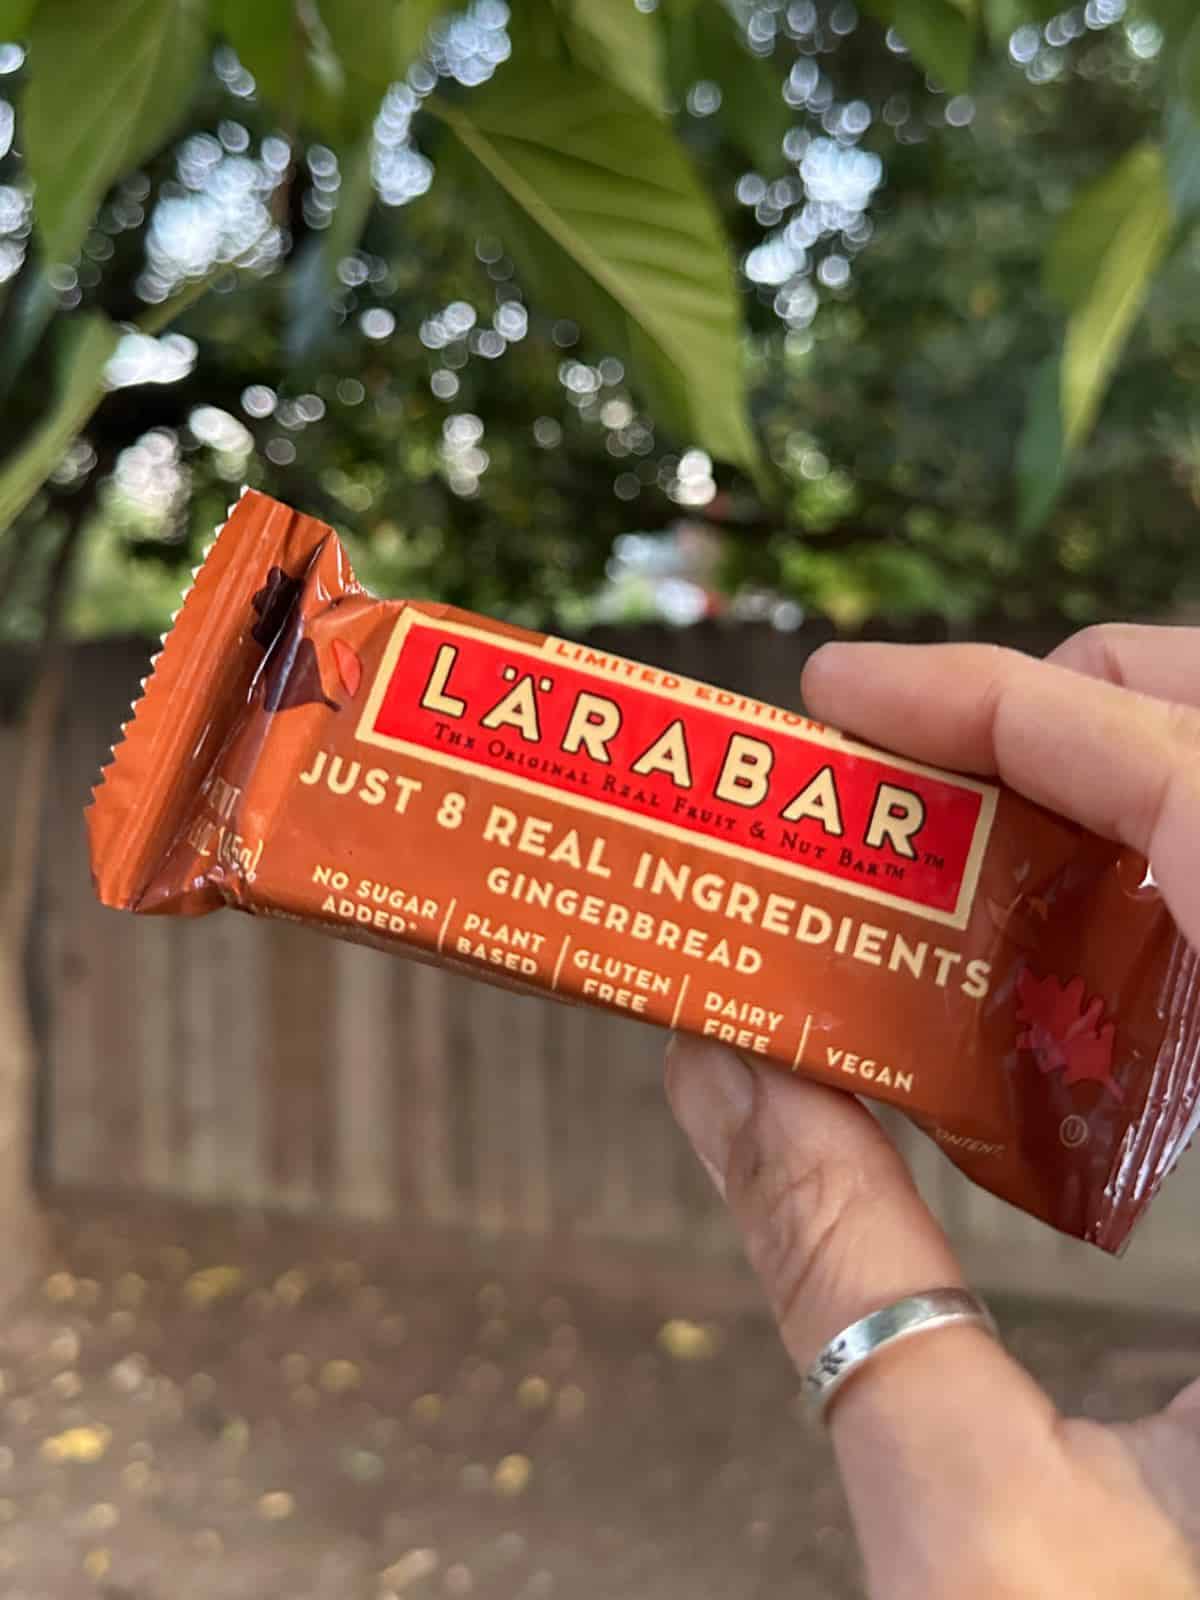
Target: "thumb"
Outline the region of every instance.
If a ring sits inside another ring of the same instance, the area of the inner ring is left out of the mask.
[[[963,1272],[942,1230],[920,1197],[900,1155],[871,1116],[851,1096],[753,1062],[714,1042],[676,1037],[668,1048],[667,1089],[674,1113],[726,1200],[772,1306],[787,1350],[803,1373],[825,1344],[851,1323],[897,1299],[935,1288],[962,1286]],[[865,1364],[838,1394],[828,1413],[838,1459],[869,1569],[923,1568],[925,1551],[896,1546],[986,1502],[1004,1465],[1024,1461],[1047,1440],[1055,1413],[1048,1400],[984,1330],[960,1324],[899,1342]]]
[[[898,1298],[938,1287],[961,1287],[963,1274],[944,1234],[921,1198],[899,1153],[866,1110],[849,1095],[750,1061],[715,1043],[675,1037],[668,1047],[667,1088],[673,1111],[727,1203],[743,1235],[747,1253],[772,1304],[787,1350],[803,1371],[827,1341],[852,1322]]]

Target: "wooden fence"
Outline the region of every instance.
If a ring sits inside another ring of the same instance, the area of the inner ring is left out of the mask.
[[[111,643],[75,651],[47,810],[39,915],[31,971],[44,1049],[39,1121],[43,1171],[54,1183],[116,1186],[238,1205],[401,1221],[416,1218],[498,1232],[656,1242],[697,1255],[728,1257],[734,1241],[703,1177],[669,1120],[659,1084],[663,1035],[631,1022],[536,1001],[323,938],[292,926],[224,914],[194,922],[125,917],[98,908],[91,891],[80,811],[144,668],[145,648]],[[923,1138],[898,1124],[898,1134],[924,1188],[966,1252],[973,1276],[986,1287],[1200,1309],[1200,1158],[1173,1180],[1129,1258],[1119,1265],[1056,1237],[967,1185]],[[767,698],[794,701],[800,666],[816,636],[713,628],[678,634],[649,630],[606,634],[604,646]],[[1054,641],[1044,637],[1015,641],[1037,649]]]

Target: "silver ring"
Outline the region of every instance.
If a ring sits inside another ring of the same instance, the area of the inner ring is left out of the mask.
[[[936,1289],[899,1300],[851,1324],[826,1345],[804,1375],[803,1391],[815,1415],[823,1419],[835,1394],[849,1378],[883,1349],[915,1335],[957,1324],[975,1324],[997,1338],[997,1327],[985,1304],[975,1295],[962,1289]]]

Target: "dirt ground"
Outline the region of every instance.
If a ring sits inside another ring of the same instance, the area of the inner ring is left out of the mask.
[[[193,1211],[133,1212],[96,1201],[74,1203],[56,1219],[57,1260],[29,1304],[0,1337],[0,1596],[7,1600],[407,1600],[470,1595],[493,1600],[745,1600],[786,1594],[799,1600],[846,1600],[859,1593],[854,1553],[826,1442],[797,1404],[797,1383],[743,1281],[621,1257],[579,1241],[549,1252],[374,1229],[241,1221]],[[1167,1398],[1200,1363],[1200,1328],[1150,1317],[1106,1321],[1095,1313],[1000,1305],[1007,1339],[1067,1406],[1099,1416],[1132,1415]]]

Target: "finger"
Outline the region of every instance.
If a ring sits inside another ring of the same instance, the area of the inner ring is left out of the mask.
[[[1071,637],[1047,656],[1050,662],[1137,692],[1188,705],[1200,706],[1200,628],[1110,624],[1086,628]]]
[[[933,1288],[962,1285],[962,1272],[945,1236],[921,1199],[898,1153],[869,1114],[850,1096],[744,1060],[713,1042],[677,1038],[668,1051],[667,1087],[675,1115],[722,1190],[777,1317],[786,1348],[802,1372],[838,1331],[898,1298]],[[998,1471],[1043,1452],[1052,1429],[1053,1408],[1024,1372],[980,1329],[967,1326],[940,1330],[883,1351],[849,1380],[830,1408],[830,1422],[852,1509],[869,1564],[900,1561],[900,1545],[947,1518],[953,1505],[986,1504]],[[921,1502],[938,1501],[928,1517],[922,1524]],[[919,1565],[921,1552],[911,1548],[902,1559]]]
[[[1195,868],[1195,819],[1200,809],[1200,713],[1009,651],[982,645],[901,646],[874,644],[826,645],[809,660],[802,683],[809,711],[865,739],[941,766],[995,774],[1026,796],[1148,856],[1178,922],[1193,940],[1200,938],[1200,885]]]
[[[893,1299],[936,1286],[961,1286],[962,1272],[939,1225],[921,1199],[899,1154],[864,1108],[852,1097],[773,1070],[748,1066],[736,1053],[714,1043],[679,1039],[670,1048],[667,1083],[673,1109],[704,1163],[715,1173],[773,1305],[789,1352],[803,1370],[838,1329]]]

